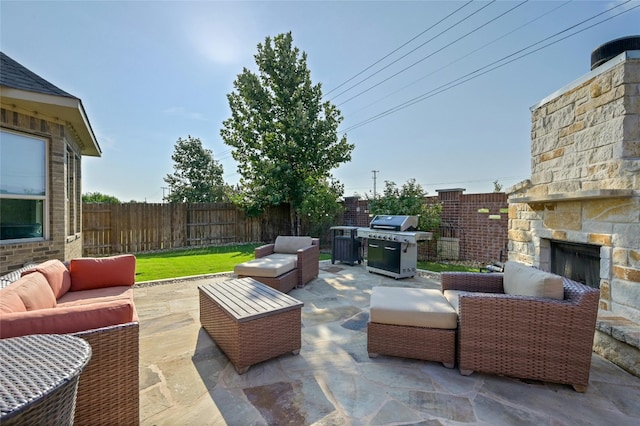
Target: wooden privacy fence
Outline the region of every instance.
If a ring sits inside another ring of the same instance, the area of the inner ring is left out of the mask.
[[[277,235],[285,235],[289,233],[289,211],[287,205],[268,209],[260,217],[246,217],[241,209],[230,203],[172,203],[158,204],[136,203],[114,204],[99,204],[89,203],[83,205],[83,256],[101,256],[122,253],[135,253],[149,251],[222,244],[255,242],[262,241],[266,242],[273,241]]]

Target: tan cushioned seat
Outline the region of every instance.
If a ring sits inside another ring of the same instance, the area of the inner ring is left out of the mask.
[[[296,268],[297,255],[272,254],[268,256],[251,260],[237,265],[234,268],[234,273],[238,275],[261,277],[275,278]]]
[[[457,313],[459,314],[459,299],[460,295],[465,294],[469,294],[473,292],[471,292],[456,290],[445,290],[443,293],[444,296]]]
[[[399,288],[393,287],[373,287],[370,302],[370,321],[375,323],[445,329],[457,329],[457,316],[456,312],[439,290],[431,289]]]

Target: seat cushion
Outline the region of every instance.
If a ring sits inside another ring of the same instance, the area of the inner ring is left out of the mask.
[[[505,294],[549,298],[562,300],[564,297],[563,277],[512,261],[507,261],[505,265],[503,281],[504,289]]]
[[[297,253],[297,250],[302,249],[308,247],[312,245],[312,238],[309,236],[277,236],[274,247],[274,252],[278,253],[295,254]]]
[[[234,273],[238,275],[275,278],[296,268],[296,262],[295,255],[290,255],[286,256],[280,255],[270,255],[265,257],[255,259],[239,264],[234,267]]]
[[[57,301],[57,307],[62,307],[84,305],[89,305],[95,303],[100,303],[115,300],[134,300],[134,291],[132,287],[126,286],[116,286],[110,287],[79,291],[71,291],[67,293]]]
[[[457,316],[456,312],[439,290],[431,289],[401,288],[393,287],[373,287],[370,302],[370,321],[375,323],[444,329],[457,329]]]
[[[445,290],[443,293],[444,296],[450,304],[453,307],[457,314],[459,314],[459,297],[461,296],[459,295],[473,293],[471,292],[456,290]]]

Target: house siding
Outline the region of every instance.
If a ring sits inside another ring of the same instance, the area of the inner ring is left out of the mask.
[[[73,137],[66,129],[63,123],[59,123],[21,112],[11,110],[7,108],[0,108],[0,124],[1,128],[44,138],[48,141],[48,202],[49,238],[43,241],[10,243],[0,243],[0,275],[19,268],[29,263],[39,263],[51,259],[68,260],[74,257],[80,257],[82,253],[82,230],[69,236],[67,214],[67,181],[65,159],[66,148],[68,142],[76,152],[80,151]],[[78,175],[77,191],[81,191],[81,179]]]

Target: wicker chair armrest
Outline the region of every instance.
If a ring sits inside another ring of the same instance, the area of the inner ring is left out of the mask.
[[[503,274],[499,273],[487,273],[465,272],[443,272],[441,275],[441,290],[456,290],[473,292],[494,293],[503,293]]]
[[[317,238],[315,243],[312,242],[312,245],[298,250],[297,252],[298,260],[297,258],[298,278],[298,285],[301,286],[319,275],[319,245]]]
[[[254,250],[254,254],[255,258],[259,258],[267,256],[274,253],[275,244],[268,244],[255,248]]]
[[[319,262],[319,245],[312,245],[307,247],[297,250],[298,262],[299,268],[301,263],[303,264],[311,262]]]
[[[459,317],[460,329],[464,331],[464,337],[494,335],[503,338],[510,336],[517,339],[526,336],[539,335],[548,340],[554,336],[573,336],[582,335],[592,341],[597,314],[597,300],[585,298],[578,300],[561,300],[537,297],[484,293],[460,294],[459,303]]]

